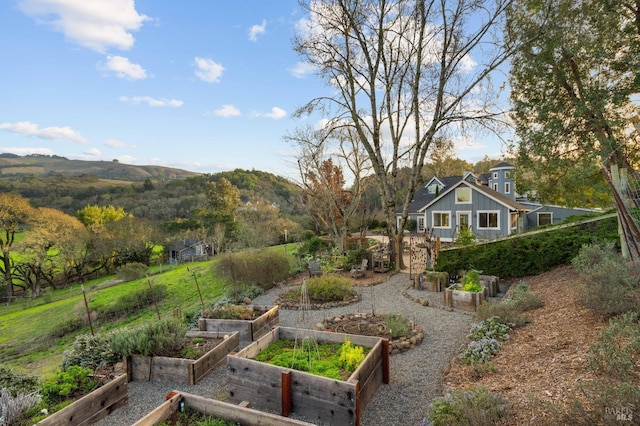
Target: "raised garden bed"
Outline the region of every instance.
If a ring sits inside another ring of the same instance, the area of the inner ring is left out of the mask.
[[[220,319],[200,318],[198,322],[198,327],[200,331],[206,331],[224,333],[229,333],[238,332],[241,346],[242,348],[267,333],[273,328],[279,325],[279,309],[277,305],[275,306],[262,308],[254,306],[254,310],[260,310],[262,314],[253,319]]]
[[[484,288],[478,292],[464,291],[463,292],[461,284],[454,284],[446,289],[444,293],[444,305],[447,307],[473,311],[475,311],[485,299]]]
[[[38,422],[37,425],[42,426],[79,425],[88,425],[96,422],[106,417],[116,409],[128,404],[127,376],[123,374],[100,387],[57,412]]]
[[[414,281],[414,288],[418,290],[425,290],[433,292],[442,292],[446,289],[449,284],[449,274],[445,272],[438,272],[428,271],[421,274],[417,275]]]
[[[177,358],[172,357],[132,355],[124,357],[124,366],[130,381],[171,381],[179,383],[188,383],[192,385],[196,384],[222,362],[229,353],[239,350],[239,333],[235,332],[229,335],[222,333],[202,331],[189,331],[186,337],[195,338],[215,339],[219,340],[218,344],[197,359]]]
[[[244,402],[238,405],[231,404],[226,402],[210,399],[184,392],[173,391],[167,395],[166,401],[157,408],[134,424],[134,426],[150,426],[169,421],[173,424],[179,424],[172,421],[178,417],[179,410],[187,408],[194,410],[205,415],[245,425],[273,425],[310,426],[313,424],[281,416],[252,409]]]
[[[292,412],[311,420],[334,425],[360,425],[360,415],[383,383],[389,383],[389,341],[382,338],[281,327],[276,328],[236,354],[230,354],[227,358],[227,383],[229,400],[236,403],[246,401],[258,409],[287,416]],[[337,380],[260,362],[253,359],[257,354],[277,340],[302,340],[305,335],[315,338],[318,343],[344,343],[347,336],[352,344],[371,348],[363,361],[346,380]]]
[[[480,275],[480,283],[485,289],[485,297],[496,297],[499,291],[499,280],[497,276]]]

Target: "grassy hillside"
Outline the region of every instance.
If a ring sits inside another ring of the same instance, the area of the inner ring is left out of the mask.
[[[59,367],[64,350],[69,349],[73,343],[75,336],[80,333],[90,333],[88,322],[79,331],[57,337],[72,319],[76,317],[86,318],[86,311],[80,284],[51,292],[36,300],[26,299],[8,306],[4,305],[0,306],[0,357],[4,364],[20,371],[47,376]],[[194,278],[195,273],[206,305],[210,305],[225,295],[227,288],[224,278],[218,275],[212,265],[213,261],[167,268],[149,278],[154,286],[163,285],[167,288],[166,298],[159,304],[161,317],[166,318],[177,313],[181,314],[199,309],[201,304]],[[120,283],[115,283],[112,276],[110,280],[104,278],[84,284],[89,306],[94,315],[97,309],[114,302],[120,297],[141,289],[147,289],[149,284],[146,278]],[[158,318],[154,305],[138,312],[133,312],[116,322],[106,323],[93,318],[95,332],[101,332],[120,327],[137,325]]]

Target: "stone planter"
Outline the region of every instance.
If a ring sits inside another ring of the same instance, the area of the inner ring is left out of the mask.
[[[485,297],[496,297],[499,292],[499,280],[497,276],[480,275],[480,283],[485,289]]]
[[[311,426],[313,424],[252,409],[244,403],[236,405],[184,392],[174,391],[166,395],[166,401],[144,417],[136,422],[133,426],[150,426],[165,422],[171,422],[172,417],[176,416],[181,407],[188,407],[203,414],[244,425],[274,425]]]
[[[440,292],[444,291],[449,284],[449,277],[448,273],[444,272],[439,272],[427,271],[422,274],[418,275],[414,280],[414,288],[420,290],[425,290],[435,292]]]
[[[124,357],[125,370],[130,381],[169,381],[194,385],[207,375],[223,362],[229,353],[239,350],[239,332],[234,332],[219,344],[196,360],[158,356],[150,357],[151,356],[133,355]],[[191,331],[187,333],[187,337],[223,338],[224,334],[209,332]]]
[[[116,409],[128,404],[127,376],[123,374],[95,390],[55,413],[38,422],[37,426],[82,425],[87,425],[92,424],[106,417]]]
[[[461,290],[461,284],[456,284],[447,288],[444,293],[444,305],[447,307],[461,309],[471,311],[475,311],[485,299],[484,290],[477,292],[470,292]]]
[[[280,412],[284,417],[294,412],[310,420],[339,426],[360,424],[360,414],[371,400],[382,383],[389,383],[389,341],[380,338],[282,327],[277,327],[269,333],[236,354],[227,356],[227,381],[229,401],[237,403],[246,400],[252,407],[269,412]],[[332,379],[256,361],[254,357],[273,342],[282,339],[288,340],[301,339],[306,335],[312,336],[320,343],[344,343],[346,335],[355,344],[372,348],[364,360],[346,381]]]
[[[244,347],[270,331],[273,328],[279,325],[279,309],[277,305],[272,307],[262,308],[265,312],[260,316],[253,320],[210,319],[206,318],[200,318],[198,322],[198,327],[200,331],[207,331],[225,333],[239,332],[240,346]]]

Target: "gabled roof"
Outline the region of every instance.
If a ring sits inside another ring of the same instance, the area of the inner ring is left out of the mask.
[[[450,177],[442,177],[444,178],[433,177],[422,186],[414,195],[413,199],[410,204],[408,209],[409,213],[416,213],[425,205],[429,203],[443,192],[449,187],[455,184],[461,180],[463,176],[454,176]],[[428,192],[428,187],[436,182],[444,188],[437,194],[432,194]],[[398,213],[401,209],[400,206]]]
[[[511,164],[503,161],[497,164],[490,168],[490,170],[497,169],[504,169],[508,168],[511,169],[515,167]]]
[[[529,209],[523,205],[514,201],[494,190],[483,185],[474,184],[464,180],[460,180],[460,181],[435,197],[426,204],[419,208],[417,212],[422,212],[438,200],[446,196],[457,188],[464,185],[484,194],[486,196],[503,205],[511,210],[524,211],[528,211]]]

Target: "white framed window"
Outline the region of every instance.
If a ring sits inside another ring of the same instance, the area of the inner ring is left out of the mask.
[[[544,213],[539,213],[537,214],[538,222],[538,226],[549,225],[553,223],[553,216],[551,212],[546,212]]]
[[[495,230],[500,229],[499,222],[499,211],[477,211],[477,229],[491,229]]]
[[[507,194],[511,193],[511,183],[509,182],[505,182],[505,194]]]
[[[417,222],[417,231],[420,232],[424,232],[425,228],[425,218],[423,217],[418,217]]]
[[[493,172],[493,179],[498,179],[498,172]]]
[[[498,190],[498,183],[493,183],[492,185],[492,189],[497,192]]]
[[[472,227],[471,216],[472,218],[472,212],[470,211],[457,211],[456,214],[456,218],[457,226],[458,230],[467,229],[471,229]]]
[[[509,171],[505,171],[504,175],[505,179],[509,179],[510,177],[510,173]]]
[[[440,189],[440,186],[436,183],[432,183],[434,184],[429,185],[427,189],[427,192],[430,194],[435,194],[439,193]]]
[[[432,214],[432,222],[434,228],[451,228],[451,216],[450,212],[434,211]]]
[[[468,204],[472,202],[472,199],[471,188],[467,187],[462,187],[460,188],[456,188],[455,193],[455,203],[458,204]]]

